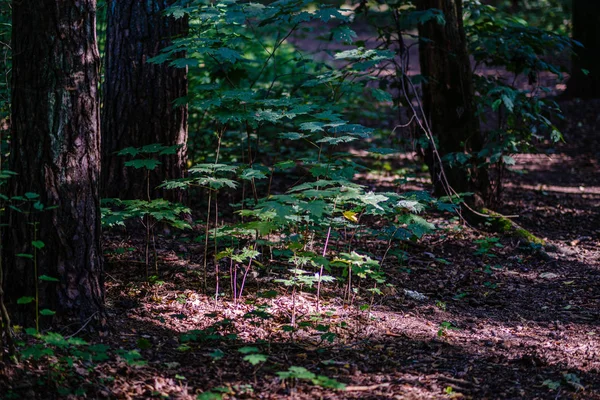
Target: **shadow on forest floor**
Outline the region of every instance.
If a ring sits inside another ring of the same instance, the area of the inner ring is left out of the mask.
[[[502,213],[519,215],[518,222],[547,240],[554,248],[546,254],[511,238],[500,238],[500,245],[486,254],[475,254],[481,233],[454,223],[441,235],[426,236],[418,245],[408,247],[405,261],[386,263],[387,281],[395,286],[372,300],[365,291],[349,306],[340,300],[341,287],[327,287],[321,314],[316,313],[314,292],[305,290],[295,299],[300,327],[293,335],[285,330],[290,322],[292,302],[289,290],[263,277],[251,278],[244,303],[230,303],[227,292],[217,303],[202,292],[200,246],[166,238],[158,240],[162,284],[146,284],[139,262],[141,250],[108,257],[107,300],[113,332],[100,340],[115,349],[138,349],[148,365],[135,367],[118,358],[93,365],[82,363],[62,382],[51,377],[47,363],[27,361],[16,368],[5,365],[0,380],[0,398],[54,398],[57,386],[73,385],[85,386],[88,398],[195,398],[197,394],[221,386],[231,398],[298,399],[406,399],[481,398],[534,399],[559,398],[600,399],[600,266],[599,225],[598,139],[587,137],[596,131],[588,130],[579,138],[576,125],[566,128],[572,140],[550,156],[519,156],[516,168],[529,170],[528,174],[510,174]],[[348,391],[321,388],[301,379],[281,381],[276,372],[285,371],[293,365],[346,384]],[[142,249],[141,241],[118,235],[106,237],[106,249],[127,248]],[[251,346],[268,358],[253,367],[238,349]],[[256,298],[256,292],[277,291],[274,298]],[[192,336],[180,336],[193,330]],[[361,305],[371,306],[360,312]]]

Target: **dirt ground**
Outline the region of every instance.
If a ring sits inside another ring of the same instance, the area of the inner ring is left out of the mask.
[[[373,298],[357,296],[351,306],[341,301],[341,287],[327,289],[318,314],[314,292],[304,291],[295,299],[300,328],[292,334],[284,328],[290,324],[291,296],[285,288],[252,276],[244,303],[234,304],[225,296],[217,302],[201,291],[202,244],[159,239],[160,276],[163,282],[145,283],[141,255],[142,243],[122,235],[108,235],[105,246],[108,251],[107,301],[112,331],[107,337],[93,339],[116,349],[138,349],[147,365],[134,367],[118,357],[92,365],[80,364],[60,382],[48,370],[48,361],[24,361],[17,367],[4,363],[0,383],[0,398],[53,398],[58,386],[72,384],[85,388],[87,398],[166,398],[191,399],[216,387],[227,393],[225,398],[298,399],[436,399],[459,398],[486,399],[600,399],[600,180],[597,172],[600,159],[598,103],[563,103],[567,113],[566,142],[543,154],[517,156],[516,172],[509,175],[501,213],[518,216],[516,221],[547,241],[545,252],[514,239],[501,237],[482,253],[479,240],[490,236],[455,222],[435,221],[444,230],[402,250],[408,251],[404,261],[386,263],[388,282],[396,286]],[[281,379],[276,372],[285,371],[292,365],[346,384],[346,390],[327,389],[302,379]],[[252,366],[238,349],[251,346],[268,360]],[[276,290],[275,298],[258,298],[256,294]],[[180,336],[194,329],[197,337]],[[134,249],[118,255],[117,248]],[[332,343],[322,336],[329,332]],[[363,303],[371,306],[361,311]]]

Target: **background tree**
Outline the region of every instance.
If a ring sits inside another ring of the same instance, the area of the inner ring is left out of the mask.
[[[443,25],[434,19],[419,25],[419,56],[422,76],[427,80],[422,86],[424,110],[429,121],[431,130],[436,140],[439,157],[443,160],[458,160],[457,155],[475,154],[483,147],[483,142],[475,103],[472,73],[463,24],[462,0],[420,0],[415,3],[420,11],[435,9],[441,10],[446,21]],[[486,169],[478,166],[476,162],[471,162],[471,167],[466,169],[456,163],[444,163],[444,174],[440,168],[438,160],[431,145],[425,151],[436,195],[441,196],[450,194],[447,185],[451,186],[456,193],[474,192],[466,201],[479,208],[488,198],[489,183]]]
[[[99,62],[95,30],[96,0],[47,0],[33,5],[23,1],[13,1],[13,41],[12,134],[10,144],[10,169],[19,175],[11,180],[9,192],[13,197],[13,206],[10,210],[7,240],[3,248],[7,273],[7,294],[12,302],[23,296],[36,297],[35,289],[39,280],[39,308],[54,310],[62,317],[77,317],[82,321],[92,317],[101,318],[104,298],[102,257],[100,244],[99,181],[100,156],[98,76]],[[24,320],[23,315],[32,315],[30,306],[23,306],[20,323]]]
[[[128,160],[114,153],[127,147],[137,147],[157,143],[169,146],[176,145],[182,146],[176,154],[160,157],[162,165],[150,173],[150,185],[153,189],[165,179],[183,177],[186,159],[187,121],[187,106],[174,107],[174,101],[187,95],[187,82],[186,69],[172,67],[165,63],[161,64],[147,63],[148,59],[159,54],[161,50],[170,44],[172,37],[184,34],[187,30],[187,20],[183,18],[164,17],[164,10],[175,1],[171,0],[142,1],[136,0],[109,0],[107,10],[107,27],[104,93],[102,115],[102,197],[118,197],[122,199],[133,199],[146,198],[146,171],[127,168],[123,164]]]
[[[572,0],[572,7],[573,39],[581,43],[584,47],[575,49],[576,54],[573,56],[571,77],[568,83],[566,95],[570,97],[591,98],[600,98],[600,2],[596,1],[576,0]]]

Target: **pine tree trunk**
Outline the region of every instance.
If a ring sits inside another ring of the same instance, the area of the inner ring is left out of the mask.
[[[13,0],[13,44],[12,133],[10,143],[10,169],[19,175],[11,179],[9,191],[12,196],[34,197],[30,193],[39,194],[39,199],[13,201],[12,204],[24,212],[9,209],[9,225],[4,236],[6,242],[3,247],[4,265],[6,269],[7,296],[17,312],[17,323],[32,325],[35,307],[30,304],[14,307],[16,300],[22,296],[35,297],[36,278],[42,275],[58,278],[59,282],[39,281],[39,309],[46,308],[57,312],[56,318],[62,320],[74,318],[84,321],[94,317],[98,323],[104,324],[103,306],[104,296],[99,203],[100,134],[98,82],[99,60],[95,30],[96,0],[46,0],[35,3]],[[44,247],[38,250],[31,244],[34,240],[43,242]],[[35,260],[22,257],[22,253],[35,255]],[[34,263],[37,263],[37,276],[34,276]],[[49,321],[49,317],[42,316],[42,321]],[[39,211],[42,204],[46,210]]]
[[[568,82],[567,87],[566,96],[571,97],[577,97],[585,99],[592,98],[600,98],[600,1],[578,0],[573,0],[572,5],[573,39],[581,43],[584,48],[576,47],[572,62],[572,66],[571,77]],[[587,69],[587,73],[583,71]]]
[[[151,64],[146,60],[159,54],[162,49],[170,44],[173,37],[184,34],[187,30],[187,20],[165,17],[163,12],[174,0],[141,1],[137,0],[109,0],[108,4],[104,94],[102,116],[102,196],[126,199],[146,199],[146,171],[123,166],[127,159],[114,153],[127,147],[137,147],[157,143],[170,146],[182,145],[176,155],[159,157],[161,164],[150,174],[150,185],[154,196],[163,194],[153,189],[166,179],[180,178],[184,175],[186,158],[187,124],[187,106],[174,107],[174,101],[187,95],[187,69],[170,67],[166,64]],[[180,200],[181,193],[168,196],[171,200]]]
[[[458,0],[417,0],[417,10],[440,9],[445,17],[446,23],[442,25],[433,20],[419,26],[419,50],[421,73],[427,81],[423,86],[423,105],[433,133],[437,141],[437,148],[441,158],[450,153],[463,153],[476,154],[483,147],[479,120],[476,114],[474,99],[473,79],[462,19],[462,2]],[[472,192],[476,194],[466,199],[470,203],[476,207],[481,207],[488,196],[489,184],[487,172],[484,168],[471,167],[467,169],[456,166],[452,167],[444,163],[445,175],[449,184],[458,193]],[[425,151],[426,161],[429,167],[436,195],[441,196],[449,194],[439,165],[431,147]]]

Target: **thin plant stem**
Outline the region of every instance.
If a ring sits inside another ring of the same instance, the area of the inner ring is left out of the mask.
[[[324,269],[323,263],[321,264],[319,274],[317,285],[317,299],[316,306],[317,312],[319,312],[320,304],[320,293],[322,277]],[[322,257],[325,258],[331,234],[331,225],[329,225],[327,233],[325,243],[323,248]],[[333,205],[332,215],[335,213],[337,201],[337,196]]]
[[[252,262],[253,260],[251,256],[243,276],[241,286],[240,285],[239,299],[241,299],[247,276],[252,266]],[[258,231],[256,231],[256,237],[254,243],[254,250],[256,250],[258,238],[259,238]]]
[[[295,329],[296,323],[296,287],[294,284],[292,294],[292,311],[291,324]]]
[[[150,215],[146,213],[145,218],[146,222],[145,223],[146,230],[145,257],[146,279],[148,282],[149,278],[149,253],[150,231]],[[150,170],[146,169],[146,187],[147,201],[151,203],[150,190]]]
[[[36,330],[39,334],[40,331],[39,326],[39,293],[38,272],[37,251],[37,247],[34,246],[33,250],[34,254],[34,270],[35,292],[35,318]],[[37,222],[34,222],[34,241],[37,241]]]
[[[318,313],[320,309],[320,297],[321,281],[323,273],[324,268],[323,264],[321,264],[319,274],[317,285],[317,300],[316,307]],[[330,237],[331,231],[331,226],[329,226],[322,254],[322,257],[325,257]]]
[[[237,263],[234,263],[233,272],[233,287],[234,291],[233,292],[234,304],[237,304],[237,273],[238,267]]]
[[[204,291],[207,292],[207,273],[208,275],[207,268],[208,249],[209,233],[209,228],[211,208],[211,204],[212,190],[209,189],[208,203],[207,210],[207,216],[205,228],[205,239],[204,248],[203,271],[203,281]]]
[[[215,301],[215,307],[217,306],[219,289],[219,264],[217,258],[218,242],[217,238],[218,222],[218,202],[217,193],[215,193],[215,216],[214,239],[214,251],[215,273],[216,278]]]
[[[156,242],[154,232],[154,227],[152,227],[151,230],[151,234],[153,246],[153,253],[154,261],[155,273],[158,278],[159,275],[158,266],[158,262],[156,246]]]
[[[146,238],[145,243],[145,263],[146,279],[148,282],[149,278],[149,253],[150,231],[150,226],[149,215],[145,215]]]

